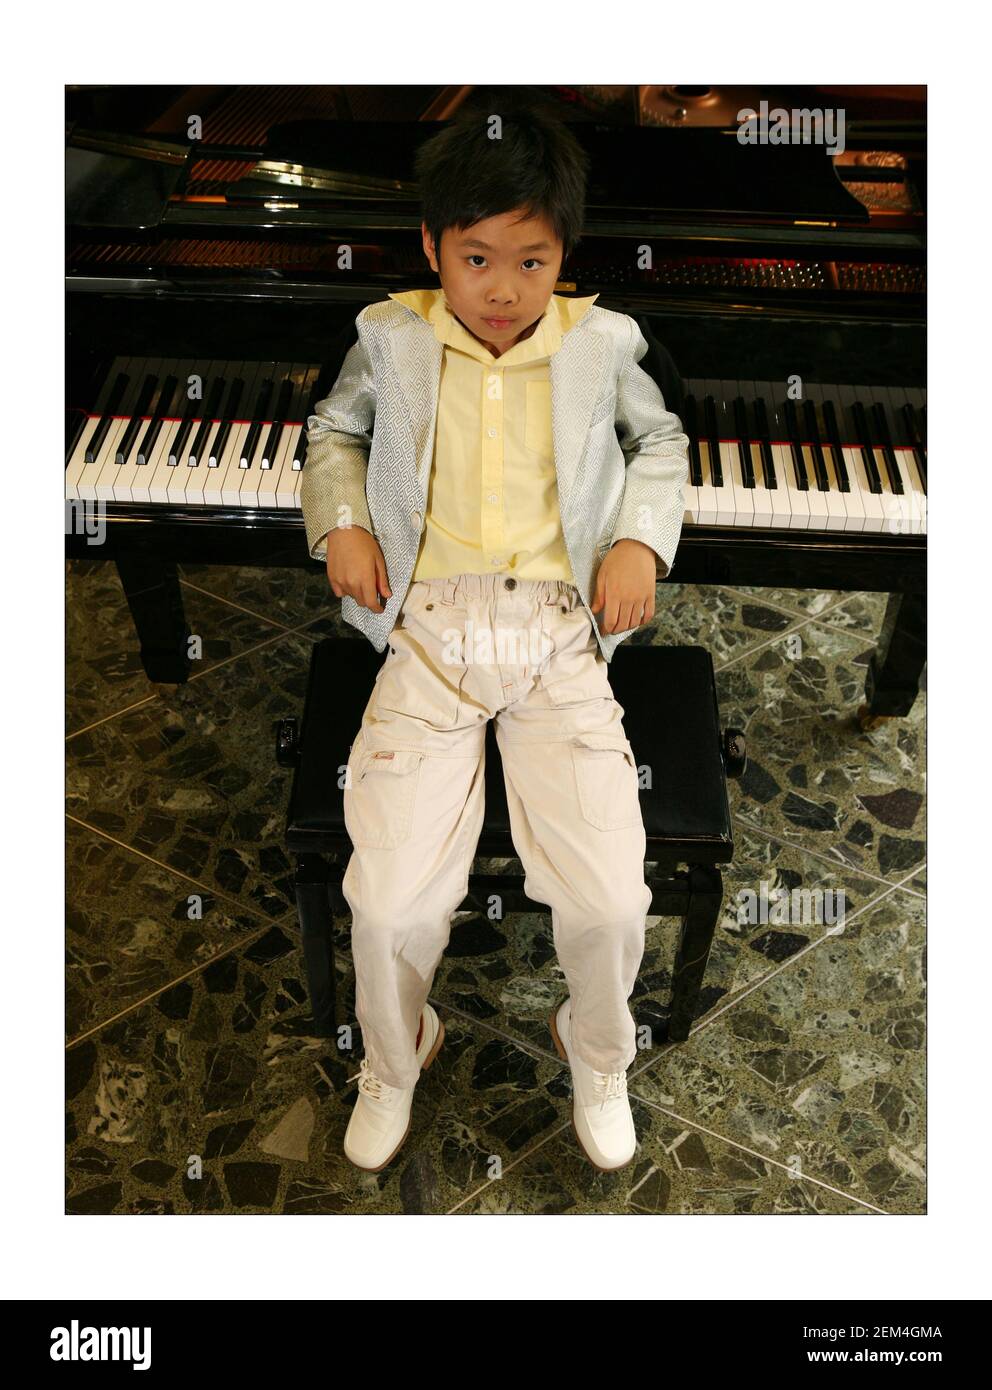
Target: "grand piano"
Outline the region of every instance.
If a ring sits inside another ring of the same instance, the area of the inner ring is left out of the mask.
[[[361,307],[395,291],[434,283],[420,248],[418,196],[410,174],[416,147],[439,127],[436,106],[404,120],[358,117],[335,102],[325,111],[293,95],[334,89],[267,89],[267,100],[235,89],[120,89],[120,99],[70,95],[67,129],[67,257],[66,554],[115,562],[132,612],[148,679],[169,684],[187,680],[186,627],[177,572],[180,562],[310,567],[299,504],[307,414],[335,381]],[[925,165],[923,120],[849,120],[843,155],[812,144],[745,145],[728,125],[632,124],[582,108],[573,128],[593,159],[584,239],[562,269],[558,293],[599,294],[598,304],[636,316],[651,347],[645,362],[691,439],[686,518],[672,579],[681,582],[873,591],[890,595],[858,715],[863,729],[910,712],[925,659],[926,431],[924,272]],[[203,382],[199,400],[187,399],[190,375]],[[208,113],[196,127],[183,114],[205,107]]]

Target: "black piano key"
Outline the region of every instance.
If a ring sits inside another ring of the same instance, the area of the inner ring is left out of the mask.
[[[162,384],[152,408],[152,418],[139,445],[136,461],[138,465],[145,465],[148,461],[160,434],[164,418],[171,407],[179,381],[175,375],[169,375]]]
[[[765,487],[770,490],[777,489],[777,476],[774,463],[766,403],[764,397],[756,391],[754,402],[754,413],[759,451]]]
[[[285,421],[287,419],[293,396],[294,384],[291,375],[287,375],[282,383],[274,411],[274,417],[262,452],[261,469],[271,469],[280,443]]]
[[[756,485],[751,450],[750,430],[747,418],[746,404],[742,396],[738,395],[733,402],[735,432],[737,436],[742,480],[745,487],[753,489]]]
[[[872,405],[872,415],[883,456],[892,493],[901,496],[904,492],[901,474],[895,456],[885,407],[883,402],[876,399]]]
[[[720,434],[718,424],[716,402],[712,394],[708,394],[704,401],[704,413],[706,437],[709,447],[710,468],[712,485],[716,487],[723,487],[723,481],[720,446]]]
[[[260,437],[263,424],[268,417],[273,389],[273,382],[270,377],[263,381],[258,392],[253,412],[252,421],[241,448],[240,467],[245,469],[249,468]]]
[[[692,485],[698,487],[703,485],[702,468],[699,446],[699,429],[697,403],[694,395],[688,394],[684,400],[685,423],[684,428],[689,440],[689,467],[690,473],[689,480]]]
[[[243,376],[238,376],[231,385],[230,392],[225,406],[224,413],[208,462],[209,466],[216,467],[222,458],[232,428],[240,419],[239,412],[245,389],[245,381]]]
[[[797,490],[809,491],[809,483],[802,451],[802,439],[795,401],[786,397],[782,403],[781,416],[786,428],[787,439],[795,477]]]
[[[823,402],[822,407],[828,442],[833,454],[836,473],[839,483],[839,490],[843,493],[850,493],[850,481],[844,458],[839,426],[833,399],[827,398]]]
[[[225,383],[223,376],[216,376],[213,381],[203,409],[203,413],[189,452],[188,462],[190,467],[199,467],[214,421],[219,418]]]
[[[190,372],[181,380],[180,399],[185,403],[179,427],[170,445],[168,461],[169,466],[177,466],[182,458],[195,421],[200,402],[188,396],[188,377],[194,373]]]
[[[88,419],[88,413],[80,408],[66,410],[66,464],[68,465],[77,446]]]
[[[874,435],[864,405],[860,399],[855,399],[852,406],[852,413],[870,490],[873,494],[880,494],[884,491],[874,456]]]
[[[144,418],[148,415],[158,383],[157,373],[151,372],[146,375],[131,418],[117,447],[115,461],[119,466],[126,462],[142,428]]]
[[[104,443],[125,393],[130,385],[130,375],[125,372],[119,372],[117,376],[100,420],[86,448],[85,463],[95,462]]]
[[[831,491],[828,472],[823,454],[822,446],[814,401],[807,397],[803,403],[803,422],[806,436],[813,460],[814,474],[818,490],[823,491]]]

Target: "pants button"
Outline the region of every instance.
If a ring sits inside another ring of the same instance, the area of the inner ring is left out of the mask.
[[[516,587],[517,581],[512,577],[506,579],[505,583],[505,587],[512,590]]]

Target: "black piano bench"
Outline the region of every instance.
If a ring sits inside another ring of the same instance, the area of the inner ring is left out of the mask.
[[[651,913],[682,918],[666,1041],[685,1041],[698,1010],[701,986],[724,895],[719,865],[731,862],[734,850],[726,778],[742,775],[746,759],[744,735],[738,730],[721,731],[711,654],[701,646],[619,646],[610,664],[610,679],[643,782],[640,795],[647,840],[647,881],[653,892]],[[286,830],[288,850],[296,860],[295,888],[315,1034],[331,1038],[336,1032],[333,914],[348,913],[341,886],[351,849],[343,814],[343,776],[352,741],[359,728],[382,657],[365,639],[329,638],[314,645],[301,727],[293,717],[276,721],[277,761],[294,770]],[[514,857],[500,756],[491,721],[486,734],[486,812],[476,855],[488,858]],[[550,912],[549,907],[524,895],[522,874],[472,873],[463,911],[499,893],[504,911]]]

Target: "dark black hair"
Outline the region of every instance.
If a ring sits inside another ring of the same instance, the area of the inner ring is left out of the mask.
[[[453,122],[421,145],[415,155],[415,176],[420,186],[422,219],[433,239],[439,266],[442,231],[451,228],[461,230],[482,220],[522,208],[531,216],[545,216],[562,242],[563,262],[581,238],[589,157],[565,124],[527,104],[517,104],[504,111],[462,110]],[[501,118],[500,138],[490,138],[493,115]]]

